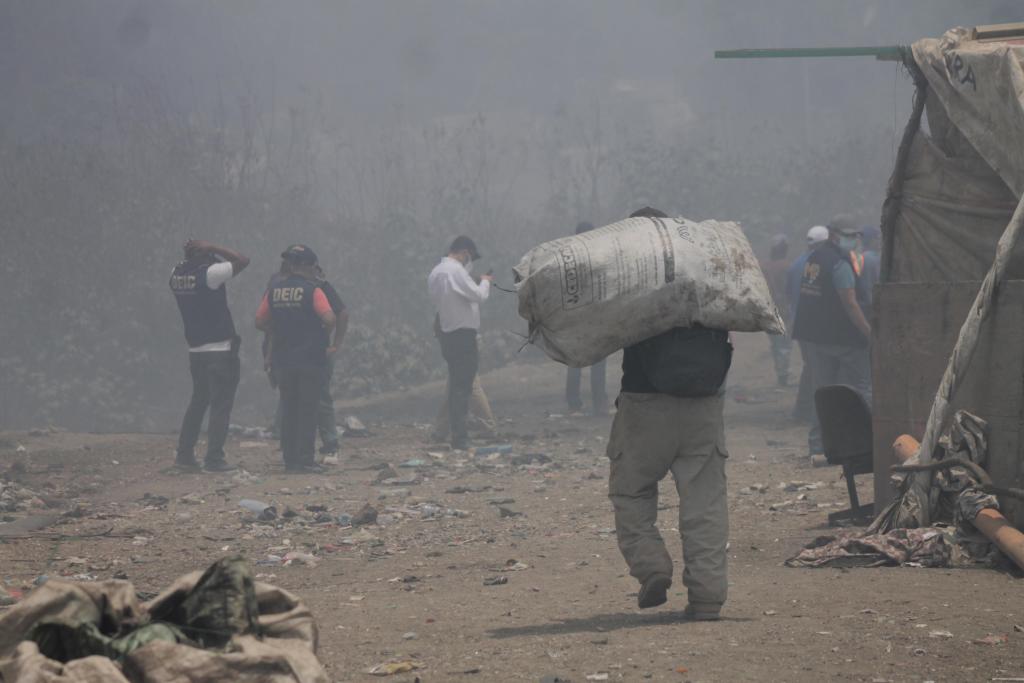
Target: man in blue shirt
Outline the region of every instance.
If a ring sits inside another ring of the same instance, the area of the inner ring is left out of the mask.
[[[810,365],[812,390],[828,385],[847,384],[859,391],[870,407],[872,401],[869,346],[871,335],[871,328],[859,303],[864,297],[864,282],[859,265],[854,259],[861,230],[849,216],[839,215],[829,223],[829,240],[809,255],[803,271],[798,309],[793,328],[793,336],[802,343],[804,355]],[[820,426],[816,413],[808,437],[809,452],[813,455],[823,453]]]

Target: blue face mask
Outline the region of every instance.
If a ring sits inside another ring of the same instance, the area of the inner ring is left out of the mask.
[[[840,236],[838,246],[842,251],[847,252],[855,251],[857,247],[858,241],[856,237]]]

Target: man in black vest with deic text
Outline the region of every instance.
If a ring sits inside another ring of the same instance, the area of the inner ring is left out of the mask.
[[[279,386],[281,410],[281,445],[286,472],[313,473],[324,471],[315,463],[315,443],[319,402],[326,373],[330,332],[336,326],[336,316],[323,290],[317,283],[317,256],[307,245],[292,245],[281,255],[291,266],[289,275],[274,279],[263,298],[256,316],[256,328],[271,333],[271,362]]]
[[[861,229],[850,216],[838,215],[828,224],[829,240],[810,254],[804,266],[796,317],[793,327],[793,338],[799,341],[810,370],[812,394],[822,387],[837,384],[850,385],[862,395],[870,407],[872,399],[869,344],[871,328],[859,302],[867,300],[866,284],[854,255]],[[820,424],[815,411],[808,439],[809,454],[823,453]]]
[[[235,468],[226,462],[223,448],[227,435],[231,412],[240,374],[239,350],[240,340],[236,333],[228,306],[225,283],[248,266],[249,259],[235,251],[198,240],[190,240],[184,245],[185,259],[174,268],[169,282],[182,317],[189,347],[190,369],[193,385],[192,396],[182,423],[177,450],[176,465],[182,470],[195,471],[199,470],[194,451],[205,413],[209,407],[207,449],[204,464],[206,471],[229,471]]]

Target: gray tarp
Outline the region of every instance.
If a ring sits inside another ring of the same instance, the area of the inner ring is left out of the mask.
[[[941,39],[922,39],[912,45],[913,57],[928,82],[930,89],[942,103],[952,122],[985,161],[1018,197],[1024,190],[1024,73],[1024,39],[1011,39],[988,42],[969,39],[972,33],[967,29],[959,28],[947,32]]]
[[[996,244],[1017,205],[1016,197],[1024,187],[1024,75],[1020,60],[1024,58],[1024,47],[1010,42],[981,42],[970,40],[967,29],[954,29],[940,39],[924,39],[913,44],[913,56],[928,84],[927,97],[928,133],[921,129],[913,139],[906,169],[901,206],[893,229],[892,262],[888,282],[981,281],[990,267]],[[1008,270],[1008,279],[1024,278],[1024,247],[1018,248]]]

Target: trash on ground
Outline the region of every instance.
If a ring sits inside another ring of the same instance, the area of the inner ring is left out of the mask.
[[[497,576],[493,577],[488,577],[483,580],[483,586],[492,586],[503,585],[507,584],[509,580],[507,576]]]
[[[239,501],[239,506],[253,513],[254,513],[259,521],[270,521],[277,518],[277,511],[276,507],[253,499],[243,499]]]
[[[387,676],[402,673],[407,673],[424,668],[422,663],[410,660],[404,661],[378,664],[366,670],[365,673],[377,676]]]
[[[351,516],[351,526],[360,526],[373,524],[377,521],[379,513],[375,507],[367,503],[357,512]]]
[[[343,433],[345,437],[367,437],[371,435],[370,431],[358,417],[352,416],[347,416],[343,422]]]
[[[949,529],[927,527],[919,529],[897,529],[885,534],[863,534],[855,532],[843,532],[816,538],[795,556],[784,562],[788,567],[857,567],[900,566],[911,564],[927,567],[952,567],[954,545]]]

